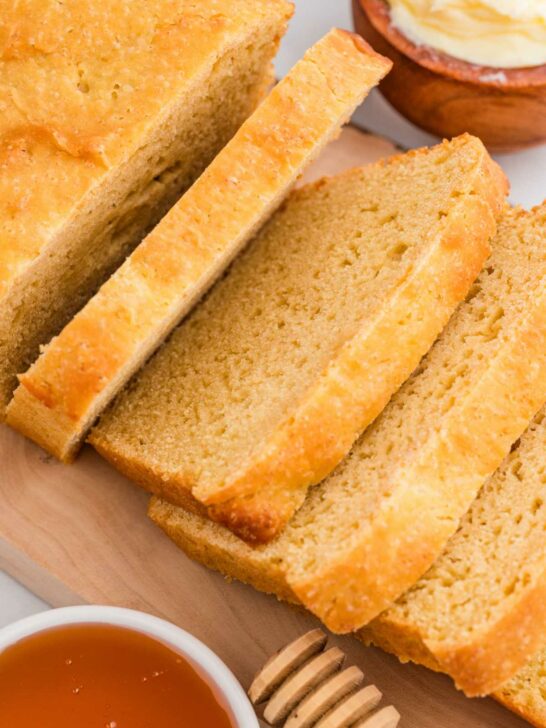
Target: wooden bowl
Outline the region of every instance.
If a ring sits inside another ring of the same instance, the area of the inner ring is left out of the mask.
[[[465,62],[426,46],[417,46],[391,24],[389,8],[385,0],[353,0],[353,11],[356,30],[379,52],[394,61],[393,69],[382,82],[380,88],[384,96],[398,111],[415,124],[425,130],[442,137],[452,137],[464,132],[475,134],[493,151],[510,151],[538,145],[546,141],[546,65],[526,68],[503,69],[480,66]]]

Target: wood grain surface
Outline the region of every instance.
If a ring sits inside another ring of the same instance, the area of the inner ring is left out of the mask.
[[[220,655],[247,689],[255,672],[274,651],[317,624],[312,617],[239,583],[231,583],[189,560],[146,517],[147,495],[120,475],[87,446],[75,466],[60,465],[15,433],[0,425],[0,566],[52,605],[59,606],[84,602],[116,605],[140,609],[166,618],[195,634]],[[516,728],[526,724],[489,699],[469,700],[456,691],[449,679],[413,665],[400,665],[395,658],[364,646],[350,637],[332,637],[329,643],[339,645],[348,655],[348,664],[356,664],[364,671],[366,683],[374,683],[384,694],[385,704],[394,704],[402,715],[401,728]],[[349,127],[306,175],[307,179],[392,154],[393,146]]]

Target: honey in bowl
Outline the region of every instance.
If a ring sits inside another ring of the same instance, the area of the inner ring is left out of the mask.
[[[173,648],[143,633],[122,627],[100,624],[78,624],[49,629],[32,635],[8,647],[0,653],[0,726],[16,726],[22,728],[149,728],[235,728],[235,724],[214,689],[188,661]]]

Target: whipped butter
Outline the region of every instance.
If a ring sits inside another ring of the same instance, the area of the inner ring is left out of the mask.
[[[546,63],[546,0],[389,0],[392,23],[414,43],[426,45],[468,62],[498,68],[510,68],[540,65]]]

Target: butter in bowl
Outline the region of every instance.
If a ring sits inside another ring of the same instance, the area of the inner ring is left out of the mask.
[[[505,0],[498,2],[491,0],[353,0],[353,10],[356,29],[379,52],[393,60],[394,68],[379,87],[384,96],[399,112],[422,129],[443,137],[450,137],[466,132],[478,135],[492,151],[511,151],[534,146],[546,142],[546,4],[541,0]]]

